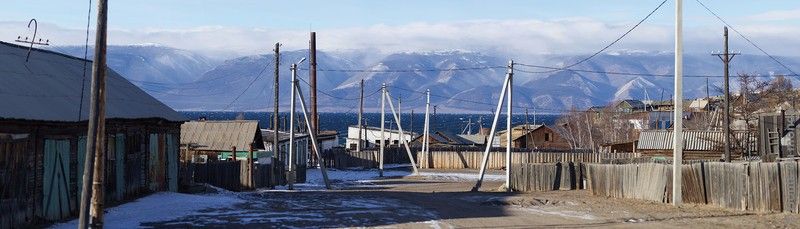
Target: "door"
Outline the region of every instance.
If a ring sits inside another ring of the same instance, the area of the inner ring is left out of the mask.
[[[177,136],[171,134],[167,134],[167,141],[166,145],[167,149],[167,179],[169,191],[176,192],[178,191],[178,159],[179,149]]]
[[[44,143],[44,161],[43,165],[44,169],[43,190],[43,217],[49,220],[57,220],[70,216],[69,182],[70,183],[69,171],[70,153],[70,140],[62,140],[46,139]]]
[[[126,184],[125,179],[125,154],[126,156],[125,147],[125,134],[116,134],[115,139],[114,151],[115,155],[115,168],[116,172],[115,177],[115,182],[116,187],[115,191],[117,200],[122,200],[125,196]]]

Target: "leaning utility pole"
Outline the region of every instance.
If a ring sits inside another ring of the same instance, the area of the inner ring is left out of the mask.
[[[309,71],[310,96],[311,110],[311,118],[310,122],[313,129],[309,131],[316,133],[314,134],[319,134],[319,127],[317,99],[317,60],[316,56],[317,52],[316,47],[316,33],[311,31],[310,36],[309,49],[310,53],[309,58],[309,62],[310,66]]]
[[[273,151],[273,159],[278,159],[270,164],[270,172],[275,172],[275,167],[276,161],[283,161],[279,151],[279,125],[280,121],[279,110],[279,76],[280,54],[280,43],[275,43],[274,56],[274,90],[273,105],[274,103],[273,112],[273,127],[272,125],[273,133],[272,145]],[[273,179],[273,185],[275,182]]]
[[[397,125],[399,128],[402,124],[402,119],[401,102],[401,98],[399,95],[397,101],[398,101],[397,108],[398,117],[397,121]],[[404,136],[400,135],[399,140],[397,146],[400,147],[401,143],[402,139],[403,141]]]
[[[731,162],[730,145],[730,137],[731,133],[730,126],[730,102],[729,79],[729,64],[733,57],[738,54],[729,52],[728,41],[728,30],[727,25],[724,29],[724,53],[718,54],[713,54],[721,59],[724,65],[724,90],[725,107],[724,110],[725,113],[723,118],[724,122],[724,158],[725,162]]]
[[[360,82],[360,105],[357,124],[358,126],[358,141],[356,145],[357,147],[357,152],[361,152],[362,146],[361,147],[362,141],[362,137],[363,127],[362,122],[363,118],[364,90],[364,80],[363,78]]]
[[[491,129],[485,142],[486,146],[481,164],[478,180],[472,190],[473,191],[478,191],[482,184],[485,173],[488,163],[489,156],[495,136],[499,117],[505,97],[507,96],[507,125],[506,160],[506,178],[505,187],[507,191],[512,191],[509,185],[510,183],[510,164],[512,140],[511,139],[512,132],[511,127],[512,105],[512,100],[511,91],[513,76],[513,67],[514,63],[513,60],[509,62],[507,74],[503,84],[496,109],[494,113]]]
[[[683,39],[682,35],[683,31],[682,21],[683,15],[683,0],[676,0],[675,15],[675,35],[674,82],[674,123],[673,146],[673,184],[672,197],[673,205],[680,205],[682,202],[682,173],[683,135],[682,124],[683,110],[683,93],[682,89],[683,67]]]
[[[98,0],[98,10],[95,48],[91,86],[90,111],[88,123],[86,154],[83,178],[83,185],[81,197],[79,228],[103,228],[104,179],[105,145],[105,116],[106,94],[106,75],[107,71],[106,64],[107,30],[107,0]],[[91,187],[91,195],[89,192]]]

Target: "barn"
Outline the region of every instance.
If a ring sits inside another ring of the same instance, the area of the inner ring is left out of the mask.
[[[25,61],[30,48],[8,43],[0,42],[0,213],[0,228],[23,227],[74,217],[78,214],[84,163],[89,107],[91,65],[90,61],[40,49],[31,49],[30,60]],[[184,116],[155,99],[112,70],[108,68],[106,91],[106,144],[105,188],[106,205],[112,205],[130,200],[153,192],[164,191],[177,191],[180,124],[185,120]]]

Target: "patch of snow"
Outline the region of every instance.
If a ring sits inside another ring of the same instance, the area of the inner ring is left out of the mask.
[[[228,208],[235,204],[244,203],[245,201],[227,191],[223,191],[215,194],[199,195],[187,194],[168,192],[160,192],[139,199],[132,202],[107,209],[104,216],[105,220],[105,226],[108,228],[139,228],[141,223],[174,220],[189,215],[200,213],[200,211],[208,209]],[[78,224],[78,219],[55,225],[51,228],[76,228]]]
[[[420,175],[429,179],[435,180],[450,181],[460,182],[461,181],[477,181],[479,176],[477,172],[475,173],[459,173],[437,172],[421,172]],[[484,181],[504,181],[506,176],[497,174],[484,174]]]
[[[592,220],[596,219],[596,217],[590,214],[586,213],[582,213],[574,211],[562,210],[561,211],[557,210],[548,210],[540,208],[523,208],[524,210],[542,215],[552,215],[571,218],[575,218],[587,220]]]

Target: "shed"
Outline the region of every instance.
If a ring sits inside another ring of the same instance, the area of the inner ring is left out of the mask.
[[[699,130],[686,130],[684,133],[684,159],[718,159],[722,158],[724,143],[724,133],[721,131]],[[673,135],[673,130],[645,130],[640,133],[636,151],[641,152],[643,156],[658,156],[671,157],[672,153]],[[732,156],[736,157],[747,156],[748,153],[755,154],[757,151],[757,139],[753,133],[748,134],[744,132],[734,132],[731,141]],[[732,154],[737,151],[741,153]],[[741,154],[743,150],[745,155]]]
[[[0,178],[0,208],[3,212],[0,216],[0,227],[21,227],[42,222],[59,220],[75,216],[78,210],[78,201],[81,192],[89,108],[91,61],[41,49],[31,49],[30,60],[26,61],[29,48],[0,41],[0,122]],[[185,117],[149,95],[111,69],[107,69],[106,90],[106,115],[105,130],[106,138],[105,195],[107,203],[121,202],[156,191],[178,191],[178,141],[181,125]]]

